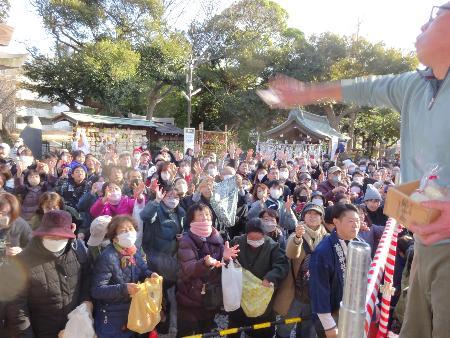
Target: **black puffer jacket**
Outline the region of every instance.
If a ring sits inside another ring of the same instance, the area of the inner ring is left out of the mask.
[[[79,305],[82,301],[89,300],[89,284],[87,255],[84,247],[77,241],[70,241],[62,255],[58,256],[45,249],[40,238],[34,237],[23,252],[17,256],[14,266],[7,279],[0,276],[0,282],[10,284],[9,289],[18,294],[15,300],[7,305],[7,315],[12,337],[28,337],[51,338],[57,337],[59,332],[64,329],[67,321],[67,315]]]

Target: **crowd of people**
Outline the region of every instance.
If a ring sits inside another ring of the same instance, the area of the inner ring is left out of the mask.
[[[223,311],[221,300],[221,274],[232,259],[261,280],[261,287],[274,288],[273,298],[261,316],[249,318],[241,308],[228,314],[228,327],[238,327],[275,320],[277,315],[289,318],[300,316],[303,320],[295,328],[297,337],[334,337],[337,333],[338,312],[343,293],[347,246],[350,240],[367,241],[374,254],[387,220],[383,212],[384,199],[399,173],[399,161],[344,158],[339,154],[331,159],[326,155],[317,158],[307,153],[289,159],[284,153],[268,154],[245,152],[233,145],[222,154],[200,155],[201,149],[190,149],[183,155],[166,147],[150,152],[145,145],[129,152],[117,153],[112,144],[97,156],[80,150],[51,152],[37,160],[19,138],[12,149],[5,143],[0,144],[0,337],[54,338],[64,330],[68,314],[84,301],[92,312],[97,337],[138,337],[126,327],[131,298],[138,290],[137,283],[160,274],[164,280],[161,320],[156,329],[158,333],[179,337],[215,330],[214,318]],[[402,300],[402,273],[408,273],[410,262],[412,237],[406,232],[401,235],[397,259],[395,284],[398,291],[396,298]],[[237,195],[231,223],[217,203],[216,186],[222,182],[233,182]],[[290,337],[293,325],[282,325],[246,333],[252,337]],[[398,310],[397,323],[401,322],[402,312]]]

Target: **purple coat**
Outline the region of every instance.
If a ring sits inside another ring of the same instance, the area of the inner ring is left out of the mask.
[[[214,227],[212,234],[205,240],[190,232],[184,233],[183,237],[179,240],[178,256],[178,260],[180,267],[177,284],[177,303],[183,308],[190,308],[189,314],[193,316],[192,321],[208,319],[210,315],[203,307],[201,291],[204,283],[217,284],[221,284],[221,268],[215,268],[211,269],[204,264],[204,256],[209,255],[219,261],[222,260],[224,244],[219,232]]]

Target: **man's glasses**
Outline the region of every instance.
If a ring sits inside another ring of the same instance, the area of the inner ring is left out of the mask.
[[[433,6],[431,12],[429,22],[430,22],[434,21],[440,12],[444,10],[450,10],[450,7],[446,6]]]

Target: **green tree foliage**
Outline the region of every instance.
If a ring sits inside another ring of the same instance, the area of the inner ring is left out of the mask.
[[[37,52],[33,53],[33,60],[25,65],[26,74],[32,81],[27,86],[41,94],[66,104],[72,109],[76,109],[77,103],[96,108],[98,113],[113,114],[138,113],[147,113],[147,118],[151,117],[156,106],[173,88],[176,79],[181,78],[190,48],[181,33],[169,32],[162,19],[164,12],[164,3],[159,0],[98,0],[92,1],[70,0],[32,0],[34,5],[44,21],[44,25],[54,38],[55,44],[55,54],[51,56],[42,55]]]

